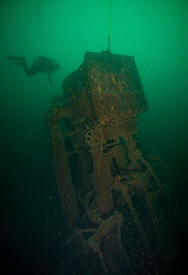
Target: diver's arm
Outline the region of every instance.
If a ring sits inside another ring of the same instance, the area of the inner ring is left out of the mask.
[[[48,77],[48,81],[49,79],[50,84],[52,84],[51,75],[50,77],[50,72],[47,73]]]

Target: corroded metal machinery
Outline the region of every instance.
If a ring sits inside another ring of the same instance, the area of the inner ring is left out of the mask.
[[[79,69],[70,74],[63,82],[63,96],[56,100],[51,110],[47,113],[46,120],[49,127],[53,148],[56,176],[64,215],[67,238],[65,242],[59,267],[60,274],[163,274],[168,267],[173,253],[168,244],[172,241],[171,220],[164,193],[163,186],[167,180],[165,173],[154,157],[145,157],[140,149],[136,138],[138,114],[149,109],[135,62],[133,56],[117,55],[104,51],[100,53],[86,52],[84,60]]]

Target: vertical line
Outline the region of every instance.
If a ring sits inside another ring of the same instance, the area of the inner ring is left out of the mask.
[[[108,38],[107,51],[110,52],[111,52],[111,29],[112,15],[112,0],[110,0],[110,11],[109,26]]]
[[[111,38],[111,23],[112,19],[111,21],[112,15],[112,0],[110,0],[110,13],[109,26],[109,35]]]

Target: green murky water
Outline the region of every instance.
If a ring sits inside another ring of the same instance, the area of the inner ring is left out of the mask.
[[[110,4],[109,0],[96,0],[92,1],[80,0],[27,0],[1,0],[0,5],[0,59],[1,73],[0,77],[1,127],[1,163],[3,179],[1,183],[2,251],[9,266],[16,268],[21,272],[35,273],[41,274],[47,270],[52,274],[59,255],[63,223],[53,169],[53,164],[50,140],[43,120],[53,95],[62,94],[61,85],[63,79],[80,65],[86,51],[100,52],[107,49],[107,44]],[[186,198],[188,177],[188,68],[188,2],[184,0],[134,0],[130,1],[120,0],[113,0],[112,12],[111,47],[114,54],[134,55],[138,67],[150,109],[147,113],[140,115],[139,122],[140,133],[139,138],[143,150],[150,154],[161,155],[168,165],[174,178],[174,182],[168,190],[169,198],[181,225],[185,231],[188,227]],[[53,58],[61,64],[61,69],[52,76],[53,83],[51,86],[45,74],[40,73],[32,77],[27,77],[24,73],[23,68],[15,66],[5,57],[6,55],[19,56],[25,56],[29,66],[37,56],[41,55]]]

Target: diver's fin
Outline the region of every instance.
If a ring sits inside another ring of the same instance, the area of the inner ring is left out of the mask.
[[[15,61],[24,61],[24,57],[17,57],[9,56],[5,56],[9,59]]]

